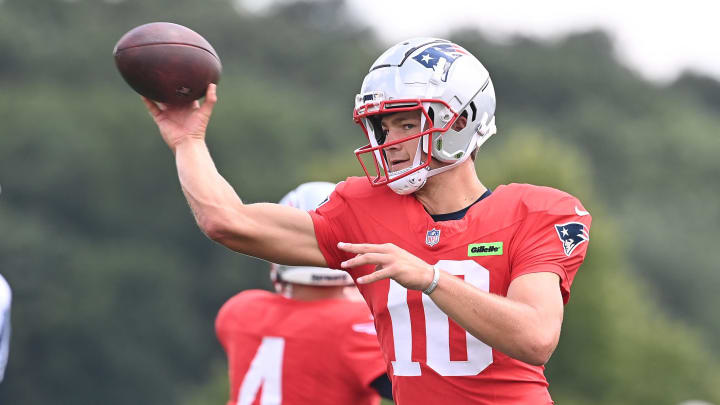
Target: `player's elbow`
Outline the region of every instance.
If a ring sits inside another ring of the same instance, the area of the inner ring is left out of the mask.
[[[243,233],[245,232],[242,227],[238,226],[239,222],[235,219],[227,218],[226,216],[218,215],[207,215],[202,217],[197,217],[197,223],[202,232],[210,239],[221,244],[225,245],[231,240],[236,240],[242,237]]]
[[[212,240],[220,243],[229,236],[230,233],[227,227],[223,224],[217,221],[211,220],[204,220],[197,222],[200,229],[208,238]]]
[[[528,345],[523,355],[524,359],[521,359],[525,362],[532,365],[539,366],[545,365],[549,360],[557,345],[558,341],[557,337],[553,334],[544,333],[546,334],[539,334],[535,335]]]
[[[544,348],[535,350],[528,354],[528,356],[525,362],[532,365],[537,366],[542,366],[546,364],[549,360],[555,348],[549,349]]]

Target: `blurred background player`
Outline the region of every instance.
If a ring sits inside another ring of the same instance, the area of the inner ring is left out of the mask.
[[[5,368],[7,364],[9,352],[10,330],[10,318],[11,296],[11,290],[5,279],[0,274],[0,381],[1,383],[4,377]]]
[[[271,264],[271,277],[277,293],[260,290],[248,290],[235,295],[223,305],[216,320],[216,333],[227,354],[230,384],[230,404],[247,405],[259,403],[263,405],[280,404],[346,404],[363,405],[378,404],[381,396],[391,398],[391,387],[371,316],[366,304],[358,301],[346,292],[354,282],[346,272],[316,267],[294,267]],[[301,185],[283,198],[280,203],[305,210],[313,209],[323,202],[335,187],[333,183],[313,182]]]

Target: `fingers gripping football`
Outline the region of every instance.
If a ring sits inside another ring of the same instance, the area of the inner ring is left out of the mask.
[[[389,278],[394,280],[406,288],[417,290],[423,290],[432,282],[433,274],[433,267],[419,258],[392,244],[353,244],[340,242],[337,247],[344,251],[355,254],[356,256],[342,263],[342,268],[346,269],[366,265],[376,265],[376,270],[372,273],[359,278],[356,281],[362,285]]]
[[[205,102],[201,105],[197,100],[190,104],[182,105],[163,105],[143,97],[143,101],[152,117],[159,129],[164,141],[174,151],[177,145],[186,140],[195,139],[203,140],[205,136],[205,132],[211,116],[213,108],[217,100],[216,87],[214,84],[210,84],[207,90]]]

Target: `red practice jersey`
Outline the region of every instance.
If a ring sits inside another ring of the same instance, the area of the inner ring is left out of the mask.
[[[331,405],[343,404],[378,405],[381,398],[369,384],[386,373],[386,364],[381,353],[371,316],[366,305],[361,302],[338,299],[311,301],[299,301],[262,290],[247,290],[236,295],[223,305],[216,319],[216,334],[227,354],[229,364],[230,394],[228,405]]]
[[[563,300],[568,301],[572,281],[586,254],[591,218],[579,201],[569,194],[550,188],[519,184],[500,186],[490,195],[471,206],[462,219],[435,222],[413,195],[397,195],[387,187],[372,188],[365,178],[350,178],[338,185],[327,201],[311,213],[317,239],[329,267],[336,268],[352,256],[336,248],[338,242],[382,244],[392,243],[428,262],[484,291],[505,296],[512,280],[521,275],[536,272],[552,272],[559,276]],[[420,291],[408,290],[392,280],[380,281],[359,287],[373,314],[382,350],[388,360],[395,401],[399,404],[552,404],[542,366],[532,366],[493,349],[469,334],[454,322]],[[351,275],[356,278],[374,271],[371,265],[351,269]]]

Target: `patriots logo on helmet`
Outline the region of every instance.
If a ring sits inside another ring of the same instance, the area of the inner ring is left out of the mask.
[[[577,246],[589,240],[588,228],[583,224],[578,222],[572,222],[560,225],[556,224],[555,228],[563,245],[564,252],[568,257],[572,253]]]
[[[447,44],[438,44],[427,48],[413,58],[415,60],[427,68],[432,69],[438,68],[443,69],[442,76],[443,81],[447,81],[447,74],[452,63],[461,56],[469,54],[463,48],[455,44]]]

